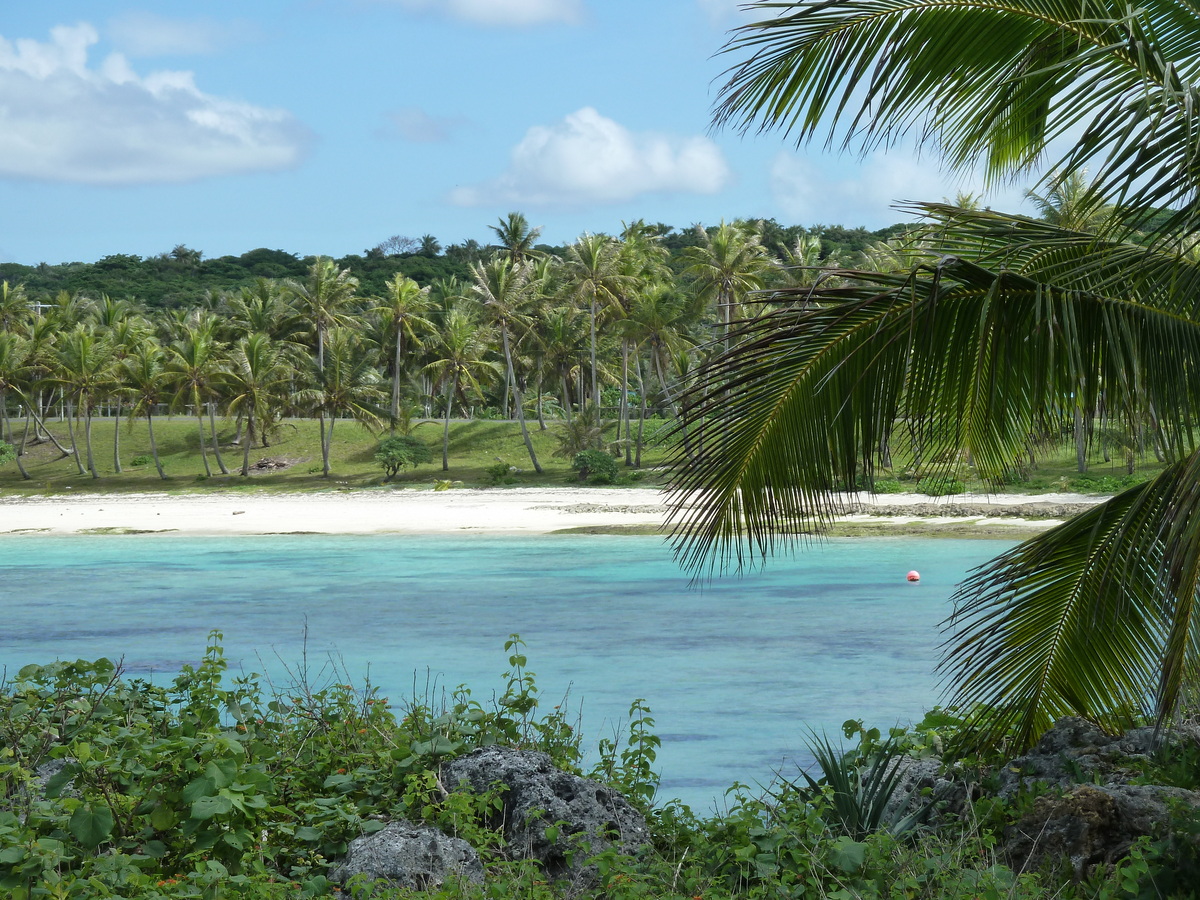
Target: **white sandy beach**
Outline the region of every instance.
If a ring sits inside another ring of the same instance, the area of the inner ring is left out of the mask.
[[[656,489],[595,489],[543,488],[360,491],[282,494],[278,493],[91,495],[40,497],[0,497],[0,534],[58,534],[152,532],[222,535],[247,535],[302,532],[340,534],[414,533],[431,534],[472,533],[551,533],[565,529],[662,526],[668,516],[664,493]],[[1045,528],[1060,520],[1045,517],[1049,507],[1095,503],[1100,498],[1068,494],[1020,495],[967,495],[934,498],[922,495],[900,494],[842,498],[862,504],[861,511],[847,517],[847,521],[883,522],[901,526],[914,520],[929,523],[962,522]],[[1033,518],[1022,518],[1014,507],[1028,507]],[[887,512],[873,516],[871,505]],[[937,516],[938,506],[952,514]],[[914,516],[901,513],[911,506]]]

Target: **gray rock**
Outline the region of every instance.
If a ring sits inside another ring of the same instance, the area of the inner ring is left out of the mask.
[[[512,855],[539,861],[550,878],[582,882],[591,879],[591,870],[584,864],[587,858],[614,846],[622,854],[631,854],[650,840],[645,820],[623,796],[598,782],[558,770],[545,753],[493,746],[485,748],[443,764],[443,781],[448,790],[465,789],[482,794],[497,784],[501,789],[502,807],[489,826],[502,828]],[[553,825],[557,831],[552,841],[545,831]]]
[[[904,816],[922,812],[928,807],[928,821],[935,823],[944,817],[958,815],[965,809],[968,798],[968,789],[966,785],[942,773],[943,762],[938,757],[916,758],[902,758],[898,763],[896,787],[885,808],[884,822],[896,822]]]
[[[1095,866],[1110,863],[1124,856],[1134,842],[1143,836],[1159,837],[1165,833],[1170,807],[1182,805],[1200,809],[1200,792],[1155,785],[1126,785],[1099,786],[1086,784],[1077,786],[1063,794],[1050,794],[1038,797],[1030,811],[1005,831],[1002,851],[1011,866],[1018,872],[1038,870],[1049,863],[1052,867],[1068,863],[1075,878],[1082,878]]]
[[[997,795],[1008,800],[1021,791],[1038,786],[1065,789],[1081,783],[1108,785],[1125,784],[1142,771],[1160,742],[1175,744],[1200,742],[1200,733],[1195,726],[1184,726],[1156,737],[1153,727],[1138,728],[1117,736],[1108,735],[1092,724],[1080,718],[1067,717],[1059,720],[1028,753],[1013,760],[998,773],[1000,781]]]
[[[356,838],[350,842],[345,860],[330,873],[330,880],[343,885],[356,875],[363,874],[370,881],[382,879],[397,887],[421,890],[433,889],[453,879],[481,884],[485,873],[475,850],[464,840],[449,836],[429,826],[397,821],[374,833]]]

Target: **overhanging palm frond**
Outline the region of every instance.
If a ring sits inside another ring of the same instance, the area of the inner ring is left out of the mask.
[[[907,136],[938,145],[951,166],[965,168],[983,160],[991,178],[1010,176],[1029,170],[1052,141],[1063,137],[1073,146],[1054,166],[1061,178],[1095,165],[1097,197],[1106,196],[1127,207],[1179,206],[1187,211],[1200,185],[1200,97],[1193,86],[1200,63],[1200,12],[1181,0],[1151,0],[1133,7],[1115,0],[1087,0],[1069,5],[1052,0],[1015,0],[999,5],[981,0],[828,0],[798,4],[778,2],[753,4],[774,17],[739,28],[725,49],[746,59],[729,70],[715,115],[716,124],[780,129],[803,144],[828,127],[830,143],[841,132],[843,146],[859,145],[864,153]]]
[[[995,271],[961,258],[945,257],[936,264],[897,276],[848,271],[837,274],[866,283],[840,288],[805,290],[806,307],[773,310],[738,327],[735,347],[705,363],[684,399],[683,419],[692,439],[673,461],[673,513],[677,555],[694,569],[748,561],[788,545],[797,533],[821,527],[838,506],[828,492],[873,474],[874,455],[898,418],[904,420],[919,457],[949,459],[965,448],[982,476],[999,480],[1013,467],[1035,435],[1069,403],[1092,409],[1102,393],[1109,406],[1133,418],[1149,403],[1177,449],[1190,441],[1188,412],[1195,397],[1191,374],[1200,358],[1200,326],[1185,317],[1125,298],[1062,289],[1011,271]]]
[[[1083,715],[1116,732],[1148,714],[1163,719],[1175,712],[1186,684],[1194,683],[1200,656],[1196,602],[1200,561],[1200,454],[1195,454],[1147,482],[1050,531],[1027,541],[977,571],[957,592],[955,614],[945,623],[954,633],[945,646],[941,672],[955,688],[950,702],[972,709],[970,739],[976,747],[1007,739],[1026,747],[1062,715]]]

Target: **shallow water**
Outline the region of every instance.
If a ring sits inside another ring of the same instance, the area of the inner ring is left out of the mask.
[[[1,664],[11,673],[26,663],[68,658],[123,657],[127,671],[167,681],[182,663],[199,661],[209,630],[221,630],[232,669],[263,672],[282,685],[305,655],[314,674],[336,656],[356,681],[368,675],[394,702],[431,682],[440,690],[467,683],[480,701],[503,689],[506,636],[520,632],[545,707],[565,701],[581,711],[586,747],[621,728],[631,700],[646,697],[661,737],[662,798],[677,797],[707,811],[732,783],[762,784],[805,763],[808,728],[838,734],[843,719],[856,718],[884,727],[918,718],[940,696],[933,669],[949,597],[968,571],[1012,545],[1011,541],[892,538],[830,539],[752,575],[718,579],[697,590],[659,538],[572,535],[539,537],[287,536],[203,538],[156,536],[7,537],[0,541]],[[920,584],[906,583],[907,570],[921,570]]]

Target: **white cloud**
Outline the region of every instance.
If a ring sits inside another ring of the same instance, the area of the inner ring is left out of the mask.
[[[140,77],[121,54],[111,54],[95,68],[89,67],[88,50],[99,38],[90,24],[52,28],[50,41],[0,39],[0,177],[105,184],[182,182],[209,176],[289,168],[300,162],[311,135],[289,112],[207,95],[198,89],[190,71],[157,71]]]
[[[576,24],[583,18],[583,0],[398,0],[402,6],[415,11],[430,11],[455,19],[479,25],[521,27],[552,23]]]
[[[467,124],[467,120],[461,117],[448,117],[434,116],[417,107],[406,107],[384,113],[388,124],[377,132],[380,137],[397,137],[403,140],[416,143],[438,143],[448,141],[453,132]]]
[[[212,53],[228,43],[242,39],[249,28],[243,24],[223,25],[208,19],[174,19],[147,12],[131,12],[110,20],[105,34],[118,49],[129,56],[142,57]]]
[[[770,191],[783,216],[793,221],[809,223],[837,223],[852,227],[859,224],[880,227],[901,220],[903,216],[892,207],[899,201],[933,201],[952,200],[959,191],[983,196],[983,203],[997,209],[1017,212],[1024,192],[1014,188],[994,190],[984,194],[983,178],[947,173],[935,159],[919,159],[905,151],[881,152],[869,154],[860,164],[853,177],[831,177],[829,169],[846,170],[850,161],[830,161],[821,169],[809,159],[782,151],[773,158],[769,173]]]
[[[533,126],[512,152],[509,169],[496,179],[480,185],[456,189],[451,195],[452,202],[466,207],[501,202],[544,206],[623,202],[646,193],[682,193],[713,194],[725,187],[730,171],[722,154],[713,142],[703,137],[680,138],[651,133],[636,134],[586,106],[553,126]]]

